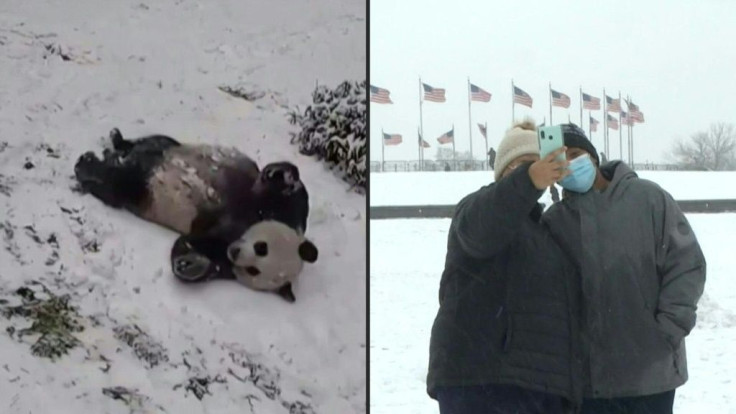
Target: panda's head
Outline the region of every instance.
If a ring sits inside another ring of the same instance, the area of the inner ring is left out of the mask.
[[[291,284],[301,272],[304,262],[313,263],[317,260],[318,250],[315,245],[294,229],[278,221],[268,220],[259,222],[252,226],[238,239],[230,244],[226,253],[233,266],[232,271],[240,281],[249,286],[262,290],[278,290],[282,288],[288,288],[289,292],[279,292],[283,295],[292,295],[290,288]]]

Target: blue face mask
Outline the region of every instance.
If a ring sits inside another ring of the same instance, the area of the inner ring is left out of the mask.
[[[572,172],[558,183],[562,186],[562,187],[570,191],[581,193],[587,192],[592,186],[595,180],[596,174],[596,168],[588,154],[584,154],[570,161],[568,168]]]

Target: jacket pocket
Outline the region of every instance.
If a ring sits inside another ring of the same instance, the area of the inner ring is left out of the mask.
[[[676,351],[675,347],[673,346],[667,338],[667,334],[661,328],[656,318],[656,315],[650,312],[646,312],[646,316],[648,321],[655,333],[661,341],[666,345],[668,350],[672,353],[675,353]]]

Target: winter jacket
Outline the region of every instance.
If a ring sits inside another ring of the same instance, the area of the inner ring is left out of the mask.
[[[427,392],[434,399],[437,387],[500,384],[510,384],[566,397],[572,401],[581,401],[581,366],[575,355],[579,343],[577,323],[579,288],[575,287],[576,276],[573,265],[564,255],[540,221],[542,209],[537,200],[543,192],[534,187],[528,174],[529,163],[519,167],[508,177],[486,186],[467,196],[457,205],[449,232],[445,268],[440,281],[439,298],[440,305],[431,333]]]
[[[567,193],[562,202],[554,204],[544,215],[543,221],[549,225],[554,237],[578,266],[582,280],[582,332],[586,398],[610,398],[647,395],[672,390],[686,382],[687,370],[684,338],[696,324],[696,305],[704,290],[706,267],[704,256],[687,220],[672,197],[655,183],[640,178],[625,164],[619,161],[602,166],[601,173],[611,182],[604,191],[591,190],[584,194]]]

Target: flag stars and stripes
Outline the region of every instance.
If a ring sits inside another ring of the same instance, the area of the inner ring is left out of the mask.
[[[620,99],[614,99],[606,95],[606,111],[609,112],[619,112],[622,110],[621,106]]]
[[[596,119],[591,116],[589,116],[590,129],[592,133],[597,131],[597,127],[599,123]]]
[[[471,97],[471,101],[486,102],[490,102],[492,95],[488,92],[481,88],[471,83],[470,85]]]
[[[533,100],[530,95],[518,87],[514,86],[513,102],[522,105],[527,106],[531,108],[533,103]]]
[[[454,129],[447,132],[438,138],[437,137],[437,141],[441,144],[445,144],[450,143],[454,141]]]
[[[551,89],[552,105],[565,108],[569,108],[571,103],[570,97],[563,93]]]
[[[423,148],[430,148],[430,144],[422,138],[421,133],[418,133],[418,144]]]
[[[613,117],[609,114],[607,114],[607,125],[609,129],[619,130],[619,124],[618,120]]]
[[[370,101],[381,104],[394,104],[390,98],[390,92],[386,89],[370,85]]]
[[[427,84],[422,83],[424,91],[424,99],[428,101],[441,103],[446,101],[445,93],[445,89],[439,88],[435,88]]]
[[[478,123],[478,126],[480,130],[480,132],[484,138],[487,138],[487,127],[483,124]]]
[[[582,95],[583,109],[594,110],[599,110],[601,109],[600,100],[599,98],[591,96],[591,95],[584,93],[582,93]]]
[[[402,136],[399,134],[391,134],[383,133],[383,139],[384,145],[397,145],[401,143],[402,143]]]

